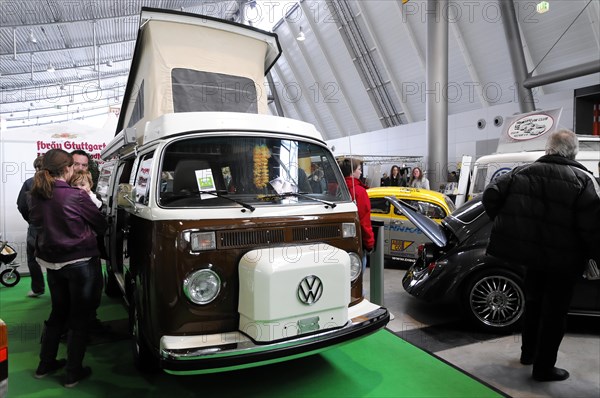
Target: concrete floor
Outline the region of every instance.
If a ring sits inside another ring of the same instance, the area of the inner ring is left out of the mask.
[[[386,327],[402,338],[425,350],[511,397],[520,398],[560,397],[579,398],[600,396],[600,318],[580,317],[569,317],[568,330],[559,350],[557,366],[568,370],[571,375],[568,380],[557,382],[536,382],[531,379],[531,366],[524,366],[519,363],[520,349],[520,335],[496,335],[478,332],[465,322],[454,305],[422,302],[406,293],[401,284],[401,280],[406,270],[386,268],[384,272],[384,304],[395,317]],[[369,297],[370,287],[369,269],[366,270],[366,293]]]

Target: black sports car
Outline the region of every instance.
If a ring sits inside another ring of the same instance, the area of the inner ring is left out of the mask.
[[[393,203],[397,208],[401,208],[408,218],[426,234],[433,242],[419,246],[417,262],[405,273],[402,283],[406,291],[417,298],[429,301],[457,299],[470,320],[486,330],[498,332],[508,332],[517,328],[523,315],[525,300],[523,288],[524,267],[506,262],[485,253],[491,230],[492,222],[486,214],[480,199],[476,199],[468,202],[443,219],[441,225],[436,223],[414,211],[407,204]],[[590,281],[582,277],[575,289],[570,312],[574,314],[600,316],[600,280]]]

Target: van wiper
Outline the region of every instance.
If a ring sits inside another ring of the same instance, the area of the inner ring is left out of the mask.
[[[236,203],[253,212],[255,209],[255,207],[239,200],[234,199],[228,196],[226,191],[219,191],[213,190],[215,191],[199,191],[200,194],[207,194],[215,196],[221,198],[223,198]]]
[[[285,192],[284,193],[276,194],[264,197],[264,199],[268,200],[279,199],[288,197],[292,196],[293,197],[299,197],[303,198],[322,203],[328,205],[332,208],[333,208],[337,207],[335,203],[323,200],[307,195],[307,193]]]

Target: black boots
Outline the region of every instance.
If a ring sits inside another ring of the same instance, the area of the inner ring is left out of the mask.
[[[76,371],[68,372],[65,380],[64,387],[69,388],[76,386],[78,382],[90,376],[92,372],[90,367],[85,366]]]
[[[544,371],[540,371],[534,369],[532,373],[532,378],[537,381],[543,382],[548,381],[560,381],[565,380],[569,378],[569,372],[564,369],[553,367],[552,369]]]
[[[534,359],[533,355],[529,355],[522,353],[520,359],[520,363],[524,365],[532,365],[534,361]]]
[[[34,375],[35,378],[41,378],[60,369],[66,365],[66,359],[57,360],[56,358],[60,341],[61,328],[58,326],[49,325],[46,321],[45,323],[41,338],[40,361],[39,365]]]
[[[62,368],[66,365],[66,359],[59,359],[61,360],[56,360],[49,362],[40,362],[40,363],[34,375],[35,378],[39,379],[43,378],[47,375],[56,371]]]
[[[90,376],[92,370],[88,367],[83,367],[82,364],[86,349],[87,341],[87,333],[81,331],[71,330],[69,332],[67,344],[67,355],[65,387],[73,387],[81,380]]]
[[[49,325],[46,321],[41,340],[40,363],[33,377],[40,379],[64,367],[66,368],[66,376],[64,386],[70,388],[78,384],[78,382],[90,376],[92,372],[90,367],[85,367],[81,365],[85,354],[87,342],[87,332],[70,330],[68,334],[67,343],[67,359],[56,360],[57,354],[62,332],[61,326],[55,326]]]

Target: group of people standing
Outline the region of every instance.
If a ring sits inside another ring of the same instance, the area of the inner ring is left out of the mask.
[[[394,186],[430,189],[430,185],[428,179],[423,174],[422,170],[418,167],[414,167],[410,173],[408,172],[409,168],[405,167],[400,168],[399,166],[393,165],[390,170],[390,175],[384,174],[380,182],[380,186]]]
[[[362,171],[361,167],[362,163],[360,159],[348,157],[339,161],[339,165],[352,198],[357,206],[359,219],[361,228],[362,244],[364,253],[368,253],[374,250],[375,243],[375,239],[370,217],[371,209],[370,200],[367,193],[368,186],[363,183],[361,179]],[[381,186],[405,186],[417,188],[430,189],[428,180],[423,175],[422,170],[418,167],[413,168],[407,181],[408,168],[401,168],[395,165],[391,168],[389,177],[385,175],[381,182]],[[366,257],[364,257],[363,262],[366,266]]]
[[[577,135],[569,130],[559,130],[549,136],[546,146],[546,154],[533,163],[516,167],[489,184],[483,194],[482,203],[488,216],[494,221],[487,249],[487,254],[524,266],[525,313],[522,334],[520,364],[532,366],[532,377],[535,381],[544,382],[567,380],[570,375],[567,370],[556,367],[559,348],[565,333],[567,316],[576,281],[581,278],[586,263],[591,259],[600,262],[600,182],[581,164],[575,160],[579,147]],[[357,159],[343,159],[340,166],[353,199],[356,203],[361,226],[363,250],[367,252],[373,249],[375,243],[370,218],[370,203],[365,186],[360,182],[361,162]],[[397,166],[392,166],[389,178],[382,182],[382,186],[402,186],[403,175]],[[425,185],[420,168],[414,168],[408,186]]]
[[[91,375],[91,369],[83,364],[90,326],[97,322],[96,311],[100,304],[103,280],[100,258],[99,238],[104,234],[107,224],[99,209],[101,204],[91,190],[93,182],[89,168],[91,160],[87,153],[79,150],[69,153],[61,149],[52,149],[34,162],[36,174],[24,183],[17,201],[17,206],[24,219],[29,223],[27,242],[27,255],[32,283],[28,297],[39,297],[46,292],[41,266],[46,269],[46,276],[52,304],[50,315],[44,324],[41,340],[40,361],[34,376],[39,379],[64,367],[66,371],[64,387],[73,387],[81,380]],[[57,359],[60,340],[67,331],[67,359]]]

